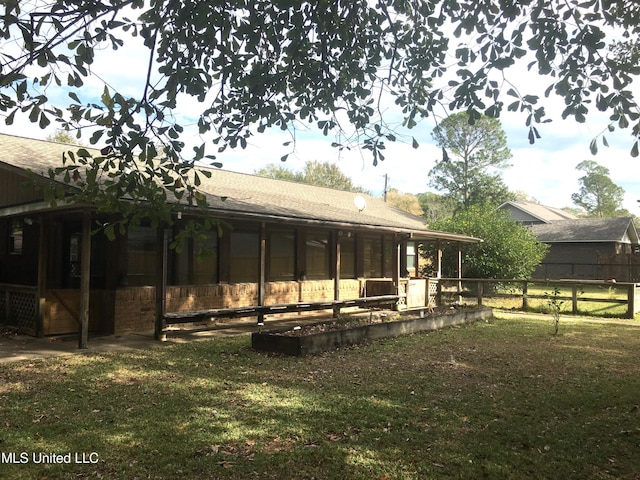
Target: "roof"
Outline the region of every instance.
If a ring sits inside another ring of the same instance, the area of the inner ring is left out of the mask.
[[[499,209],[511,211],[511,216],[514,220],[526,222],[535,221],[543,223],[550,223],[558,221],[576,219],[577,217],[563,210],[530,202],[520,201],[509,201],[500,205]],[[519,211],[514,216],[514,210]]]
[[[538,224],[530,227],[532,232],[540,242],[549,243],[561,243],[613,242],[639,244],[638,234],[632,219],[627,217],[619,218],[585,218],[559,221],[548,224]]]
[[[427,229],[423,218],[405,212],[386,203],[381,199],[366,195],[282,180],[273,179],[205,167],[199,167],[211,171],[211,178],[202,177],[199,190],[206,195],[211,211],[218,215],[226,217],[239,217],[256,220],[263,219],[301,224],[331,225],[342,228],[366,228],[406,234],[419,239],[439,239],[470,242],[481,241],[472,237]],[[62,153],[79,148],[77,146],[0,134],[0,163],[15,169],[29,170],[46,175],[49,169],[62,166]],[[361,211],[354,203],[357,196],[363,197],[367,204]]]

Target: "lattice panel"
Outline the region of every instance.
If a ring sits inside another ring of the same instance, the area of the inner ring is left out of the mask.
[[[35,329],[36,327],[36,320],[37,314],[35,296],[31,293],[11,292],[9,296],[9,318],[5,320],[5,323],[12,326],[24,328]]]
[[[427,279],[428,289],[428,293],[427,306],[432,307],[437,305],[438,282],[437,280]]]

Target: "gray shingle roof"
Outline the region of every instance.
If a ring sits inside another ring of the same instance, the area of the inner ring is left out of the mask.
[[[523,221],[522,215],[529,217],[533,220],[537,220],[546,223],[550,223],[565,220],[575,219],[578,218],[568,212],[555,208],[542,205],[530,202],[522,201],[507,201],[498,208],[503,209],[518,210],[522,212],[518,220]]]
[[[425,219],[410,214],[385,203],[382,199],[363,194],[359,194],[287,181],[266,178],[210,168],[211,178],[201,176],[202,184],[198,189],[206,194],[211,209],[221,215],[252,218],[265,217],[275,221],[309,222],[358,227],[379,228],[384,230],[411,233],[422,237],[469,241],[477,240],[470,237],[433,231],[426,228]],[[0,134],[0,163],[45,174],[48,170],[62,165],[62,155],[69,150],[77,150],[75,146]],[[360,212],[353,201],[358,194],[366,200],[365,209]]]
[[[530,227],[533,234],[537,237],[539,241],[546,243],[569,242],[616,242],[638,244],[638,234],[631,218],[623,217],[621,218],[584,218],[572,220],[566,220],[558,221],[548,224],[542,224],[534,225]]]

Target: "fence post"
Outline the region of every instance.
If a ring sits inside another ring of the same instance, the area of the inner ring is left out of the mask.
[[[477,296],[477,300],[478,306],[482,306],[483,304],[483,282],[479,281],[477,283],[477,292],[478,292]]]
[[[572,312],[575,316],[578,312],[578,297],[577,292],[578,286],[576,285],[572,285]]]
[[[627,296],[628,304],[627,314],[627,318],[633,319],[635,315],[635,293],[636,289],[635,287],[635,283],[632,283],[627,286],[628,290]]]
[[[525,280],[522,283],[522,310],[527,312],[528,308],[528,282],[529,281]]]

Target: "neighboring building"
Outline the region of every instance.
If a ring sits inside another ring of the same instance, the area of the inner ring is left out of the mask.
[[[532,278],[565,279],[576,279],[634,281],[640,281],[640,257],[638,253],[639,237],[632,218],[577,218],[561,210],[525,202],[507,202],[498,208],[508,211],[511,218],[529,226],[539,241],[551,245],[548,253],[534,273]]]
[[[512,220],[519,222],[525,225],[547,224],[563,220],[572,220],[578,218],[573,215],[563,210],[530,202],[520,201],[509,201],[502,204],[499,209],[507,212]]]
[[[636,252],[639,242],[638,233],[631,218],[584,218],[573,220],[563,220],[548,224],[532,225],[531,230],[539,241],[550,245],[550,249],[543,261],[534,274],[534,278],[551,278],[555,279],[568,278],[603,280],[615,278],[619,281],[638,281],[628,268],[624,272],[624,267],[628,267]]]
[[[88,221],[105,224],[115,219],[97,215],[91,205],[47,204],[36,180],[61,164],[63,153],[79,147],[0,134],[0,324],[9,323],[42,336],[79,331],[82,298],[89,299],[89,330],[107,333],[153,330],[158,310],[157,285],[162,285],[164,312],[185,312],[207,309],[238,309],[256,306],[360,298],[385,284],[409,303],[410,297],[424,303],[425,295],[409,295],[409,288],[425,290],[421,280],[408,281],[405,274],[415,261],[415,242],[455,243],[480,241],[471,237],[428,230],[422,220],[370,196],[213,169],[210,178],[203,178],[199,190],[207,196],[210,207],[207,211],[194,211],[194,215],[210,215],[223,221],[222,236],[212,231],[206,243],[210,255],[199,257],[192,240],[179,252],[160,248],[163,232],[149,226],[131,227],[127,233],[110,242],[100,231],[92,236],[90,262],[82,262],[83,247],[87,239]],[[175,235],[184,219],[176,221],[170,234]]]

